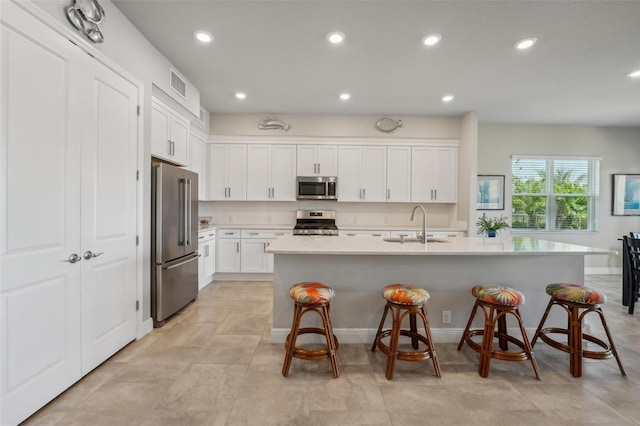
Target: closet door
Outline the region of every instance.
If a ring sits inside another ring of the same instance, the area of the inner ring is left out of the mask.
[[[0,424],[17,424],[81,378],[80,287],[82,261],[71,263],[74,255],[81,256],[80,233],[80,167],[81,137],[78,119],[85,114],[81,105],[78,64],[90,58],[62,37],[54,35],[13,3],[1,1],[1,71],[0,196],[0,272],[1,354],[0,373],[2,406]]]
[[[83,134],[81,182],[81,200],[82,310],[82,368],[83,376],[135,338],[136,334],[136,266],[137,132],[137,87],[89,57],[83,73],[85,86],[83,105],[88,113],[82,122]]]

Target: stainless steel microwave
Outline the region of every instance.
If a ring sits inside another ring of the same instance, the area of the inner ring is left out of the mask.
[[[299,176],[297,179],[297,194],[296,198],[299,200],[337,200],[337,177],[303,176]]]

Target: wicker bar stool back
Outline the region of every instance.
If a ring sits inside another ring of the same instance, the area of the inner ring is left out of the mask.
[[[536,377],[540,380],[540,372],[530,343],[528,339],[518,307],[524,303],[524,295],[516,289],[495,285],[477,285],[472,288],[471,293],[476,299],[475,303],[457,349],[460,350],[465,342],[473,350],[480,353],[478,372],[480,376],[485,378],[489,375],[491,359],[510,361],[521,361],[530,360]],[[521,339],[509,334],[507,330],[507,314],[512,315],[517,321],[521,335]],[[484,329],[471,330],[471,325],[479,308],[485,317]],[[520,351],[508,351],[508,343],[512,343],[521,349]],[[471,338],[478,335],[483,337],[480,345]],[[498,338],[498,348],[494,349],[494,338]]]
[[[285,356],[282,373],[285,378],[288,374],[294,357],[304,360],[319,360],[327,358],[330,360],[332,371],[335,378],[339,377],[339,367],[337,357],[338,341],[333,331],[330,315],[330,303],[335,295],[334,290],[325,284],[317,282],[301,282],[293,285],[290,289],[290,296],[294,302],[294,312],[292,326],[285,342]],[[324,335],[326,342],[326,348],[314,350],[308,350],[297,347],[296,343],[298,336],[307,333]],[[315,312],[322,318],[322,328],[314,327],[306,327],[300,328],[301,317],[308,312]]]
[[[568,353],[570,357],[570,372],[573,377],[582,377],[582,358],[599,359],[606,359],[615,357],[622,376],[626,376],[625,372],[615,346],[600,305],[606,303],[606,296],[599,291],[575,284],[567,283],[554,283],[547,286],[546,291],[551,297],[532,341],[532,345],[536,344],[538,338],[553,347]],[[587,314],[593,312],[597,313],[600,319],[606,335],[608,343],[594,336],[584,333],[582,326],[584,318]],[[564,309],[567,314],[567,328],[551,327],[543,328],[551,308],[557,305]],[[583,349],[583,339],[600,346],[603,350],[597,351]],[[567,336],[567,343],[563,343],[551,337],[550,334],[563,334]]]

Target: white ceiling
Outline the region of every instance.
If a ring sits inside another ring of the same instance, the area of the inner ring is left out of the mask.
[[[337,1],[186,1],[114,0],[115,4],[200,92],[202,105],[212,113],[327,114],[377,114],[400,118],[404,115],[457,115],[476,110],[481,123],[530,123],[640,126],[640,78],[632,79],[625,74],[640,69],[640,1],[402,1]],[[514,42],[526,37],[538,37],[538,42],[529,52],[515,51]],[[326,34],[335,29],[347,34],[343,46],[332,46],[326,40]],[[206,46],[194,39],[193,32],[202,28],[214,34],[214,42]],[[419,42],[429,32],[442,34],[441,43],[428,49]],[[337,98],[343,90],[353,94],[347,103]],[[444,94],[455,94],[455,99],[447,105],[440,100]],[[233,96],[236,91],[247,92],[247,98],[241,102]]]

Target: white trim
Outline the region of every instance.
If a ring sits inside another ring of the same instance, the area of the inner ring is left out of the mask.
[[[622,275],[622,267],[585,267],[585,275]]]
[[[213,276],[213,281],[273,281],[273,273],[244,273],[240,272],[228,273],[224,273],[216,272]]]
[[[554,155],[556,156],[538,155],[524,155],[512,154],[511,157],[513,159],[533,159],[556,160],[596,160],[601,161],[603,157],[597,156],[562,156]]]
[[[149,333],[153,330],[153,318],[149,318],[142,322],[138,330],[138,334],[136,339],[138,340],[140,339]]]
[[[370,137],[344,137],[322,136],[266,135],[209,135],[207,143],[242,144],[271,144],[275,143],[282,144],[294,144],[301,145],[320,144],[343,145],[386,145],[409,146],[439,146],[458,147],[460,143],[460,139],[452,139],[440,138],[436,139],[426,138],[396,138]]]

